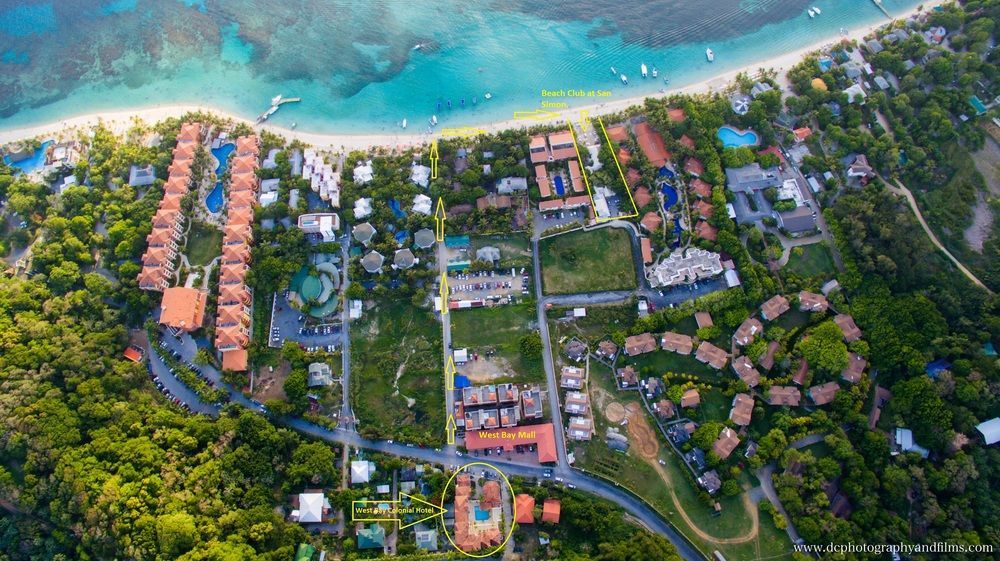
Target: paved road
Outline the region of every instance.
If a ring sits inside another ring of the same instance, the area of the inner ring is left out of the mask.
[[[340,330],[342,358],[342,385],[343,401],[340,418],[342,424],[356,431],[356,426],[350,400],[350,379],[351,371],[350,358],[349,303],[346,297],[346,292],[350,284],[348,273],[350,260],[349,251],[351,236],[351,230],[345,222],[344,226],[346,234],[341,240],[343,278],[342,283],[342,325]]]
[[[891,183],[883,179],[883,181],[891,192],[904,197],[927,235],[935,246],[944,253],[947,258],[954,263],[957,268],[971,281],[985,290],[992,295],[993,291],[988,288],[968,269],[943,246],[924,219],[912,194],[906,187],[897,181]]]
[[[451,328],[450,323],[451,313],[444,313],[448,305],[448,301],[446,297],[441,297],[442,312],[440,316],[442,323],[442,328],[443,366],[447,367],[452,351],[452,347]],[[437,242],[439,273],[447,275],[447,254],[444,242]],[[447,385],[445,385],[446,420],[455,413],[455,390],[447,390]],[[449,455],[455,453],[456,449],[455,444],[449,444],[444,447],[445,453]]]
[[[667,537],[675,546],[682,557],[690,561],[701,560],[705,558],[654,511],[620,487],[567,468],[560,468],[555,472],[567,482],[576,485],[578,489],[618,504],[653,531]],[[425,462],[444,465],[455,468],[465,464],[468,458],[432,449],[406,446],[398,443],[390,444],[385,441],[368,440],[355,433],[338,429],[330,430],[297,418],[278,421],[305,434],[325,440]],[[499,467],[507,475],[541,479],[545,468],[515,463],[499,457],[486,462]]]

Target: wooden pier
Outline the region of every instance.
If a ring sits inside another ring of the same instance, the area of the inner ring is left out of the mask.
[[[890,14],[885,8],[882,3],[882,0],[873,0],[873,3],[883,12],[886,17],[893,18]]]

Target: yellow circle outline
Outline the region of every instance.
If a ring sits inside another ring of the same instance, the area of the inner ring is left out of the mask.
[[[516,501],[513,500],[513,488],[509,480],[502,470],[491,464],[477,461],[463,465],[456,469],[446,484],[445,491],[452,485],[456,476],[468,467],[479,465],[487,467],[498,473],[510,491],[512,503],[512,519],[510,522],[510,528],[504,540],[494,549],[484,554],[475,554],[467,552],[457,546],[449,532],[447,526],[443,524],[445,536],[454,548],[465,555],[475,558],[481,558],[491,556],[503,549],[512,536],[517,517],[517,508]],[[443,492],[439,506],[444,510],[444,498],[447,492]]]

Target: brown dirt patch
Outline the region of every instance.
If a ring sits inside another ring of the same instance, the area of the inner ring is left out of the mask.
[[[513,370],[510,364],[506,359],[495,356],[488,359],[480,355],[479,360],[471,360],[465,364],[457,367],[457,372],[468,377],[471,382],[476,383],[487,383],[497,378],[508,376]]]
[[[625,419],[626,413],[625,409],[621,403],[612,401],[604,407],[604,413],[609,422],[616,424],[621,423],[621,421]]]
[[[254,397],[258,400],[262,402],[272,399],[287,400],[283,387],[285,381],[291,369],[290,365],[287,361],[283,361],[275,368],[273,373],[270,373],[267,366],[261,367],[256,373],[254,390]]]
[[[632,405],[638,405],[634,403],[630,403],[628,409],[630,410],[628,426],[628,432],[636,450],[642,458],[648,461],[656,462],[658,458],[659,446],[655,433],[642,413],[638,411],[634,411]]]

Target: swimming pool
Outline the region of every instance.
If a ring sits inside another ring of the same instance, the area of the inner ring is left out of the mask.
[[[218,160],[219,164],[216,169],[215,172],[217,176],[221,176],[226,170],[228,163],[228,157],[236,148],[235,144],[229,143],[221,145],[217,148],[211,150],[213,156]]]
[[[401,209],[399,201],[395,199],[389,199],[388,203],[390,208],[397,219],[403,219],[406,215]]]
[[[223,186],[221,181],[216,183],[215,187],[213,189],[208,195],[205,200],[205,205],[208,210],[213,213],[217,213],[222,209],[224,201],[223,200]]]
[[[669,184],[664,182],[665,183],[661,183],[661,191],[664,196],[664,209],[669,209],[678,202],[679,196],[675,188]]]
[[[554,175],[554,184],[556,191],[557,195],[560,197],[564,196],[565,192],[563,179],[561,175]]]
[[[759,145],[759,136],[754,132],[749,130],[741,131],[729,126],[722,126],[718,131],[717,136],[723,143],[724,147],[728,148],[732,147],[749,146]]]
[[[41,170],[45,163],[45,155],[47,148],[55,142],[51,140],[47,140],[27,158],[13,163],[9,155],[5,155],[3,158],[4,163],[19,170],[25,174],[29,174]]]

